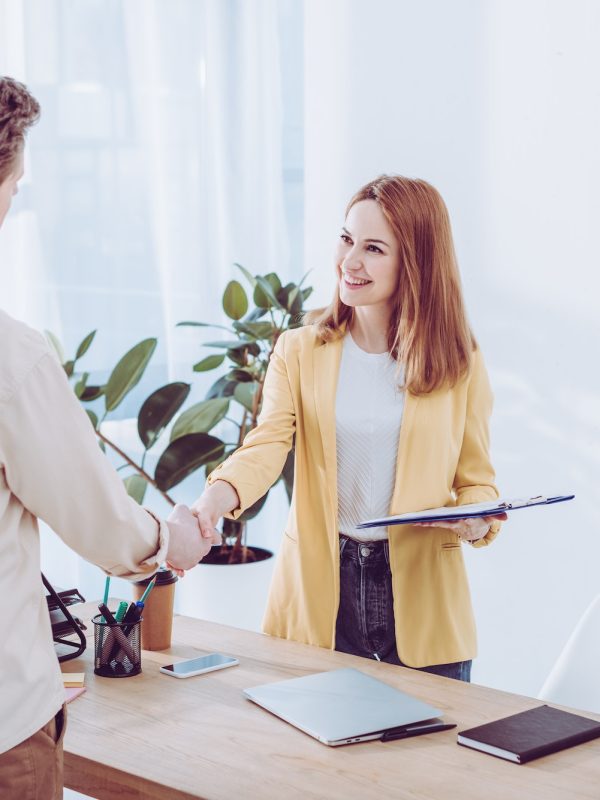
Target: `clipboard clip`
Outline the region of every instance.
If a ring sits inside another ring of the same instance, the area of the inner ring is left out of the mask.
[[[511,502],[504,502],[500,503],[498,507],[501,508],[511,509],[546,503],[548,502],[549,498],[540,495],[526,500],[518,500]]]

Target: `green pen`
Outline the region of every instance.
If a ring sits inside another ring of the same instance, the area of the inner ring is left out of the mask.
[[[115,615],[115,620],[120,623],[125,615],[129,604],[125,601],[121,601],[119,605],[118,609]]]
[[[146,589],[142,595],[139,601],[136,602],[136,606],[143,608],[145,602],[147,597],[153,588],[156,582],[156,576],[151,580]]]
[[[107,576],[105,582],[105,587],[103,600],[103,604],[106,606],[108,602],[110,582],[110,576]],[[106,621],[103,615],[101,618],[101,622],[103,623],[107,622]]]

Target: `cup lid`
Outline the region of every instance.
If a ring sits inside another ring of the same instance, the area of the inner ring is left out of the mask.
[[[134,583],[137,585],[147,586],[154,577],[156,577],[156,586],[173,584],[178,580],[178,576],[171,570],[165,567],[161,567],[155,574]]]

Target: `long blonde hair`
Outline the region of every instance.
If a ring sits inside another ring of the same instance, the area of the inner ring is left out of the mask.
[[[454,386],[469,370],[476,343],[467,320],[447,209],[439,192],[425,181],[396,176],[382,175],[361,188],[351,199],[346,210],[346,216],[354,204],[363,200],[374,200],[378,203],[398,242],[400,263],[398,286],[391,317],[388,338],[388,351],[404,367],[404,388],[416,395],[426,394],[444,386]],[[340,337],[352,322],[354,310],[342,302],[336,285],[334,299],[329,306],[306,315],[305,324],[316,324],[319,338],[324,342]]]

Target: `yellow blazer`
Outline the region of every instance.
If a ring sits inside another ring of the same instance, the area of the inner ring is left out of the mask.
[[[265,379],[263,405],[258,426],[247,435],[242,446],[210,475],[209,484],[220,478],[235,486],[241,505],[228,516],[236,518],[261,497],[279,476],[295,435],[295,483],[283,543],[277,559],[262,628],[269,634],[333,649],[339,600],[339,550],[337,520],[337,488],[335,398],[343,339],[323,344],[316,337],[313,325],[285,332],[277,342]],[[419,397],[406,393],[390,514],[421,510],[426,508],[483,501],[498,497],[489,456],[488,424],[493,399],[480,350],[475,351],[470,374],[451,390],[441,390]],[[388,529],[397,645],[400,660],[413,667],[466,660],[476,656],[476,633],[460,538],[449,529],[395,526]],[[478,546],[490,543],[500,527],[496,522]]]

